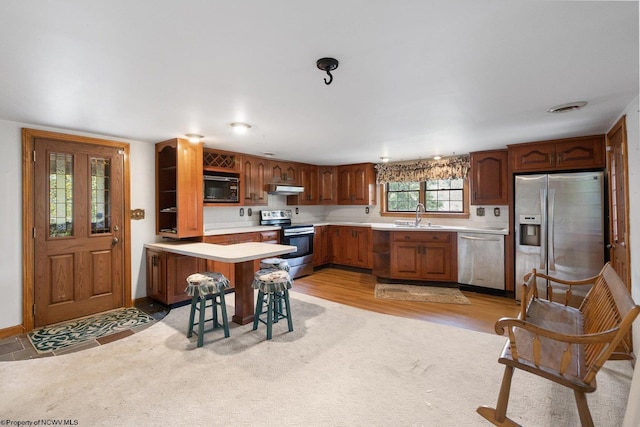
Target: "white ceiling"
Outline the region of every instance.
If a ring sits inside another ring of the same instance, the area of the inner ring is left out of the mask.
[[[503,147],[507,144],[582,135],[605,133],[638,93],[638,2],[463,0],[225,0],[57,0],[1,0],[0,9],[0,119],[155,143],[192,132],[203,134],[206,146],[254,154],[273,152],[279,158],[319,164],[378,162],[382,155],[398,161]],[[316,59],[330,55],[341,61],[331,85],[324,85],[325,74],[316,68]],[[549,115],[547,108],[571,101],[589,101],[581,111]],[[229,123],[242,120],[252,125],[249,135],[233,135]]]

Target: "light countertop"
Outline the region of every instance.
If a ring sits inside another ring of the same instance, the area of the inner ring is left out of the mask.
[[[235,263],[277,256],[297,251],[295,246],[256,242],[251,242],[226,245],[192,242],[163,242],[161,243],[148,243],[144,245],[147,248],[189,256],[231,263]]]
[[[397,225],[393,223],[371,223],[361,222],[331,221],[313,222],[312,225],[317,226],[326,226],[331,225],[368,227],[374,230],[383,231],[431,231],[460,232],[507,235],[509,230],[505,227],[477,226],[472,225],[468,226],[457,226],[433,224],[428,227],[428,222],[423,220],[419,227],[408,225]],[[205,230],[204,235],[206,236],[264,231],[279,230],[279,226],[250,226],[246,227],[240,227]]]

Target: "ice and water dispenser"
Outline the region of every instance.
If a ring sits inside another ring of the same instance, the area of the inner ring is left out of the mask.
[[[520,215],[519,218],[520,234],[520,240],[519,244],[525,246],[541,246],[541,215]]]

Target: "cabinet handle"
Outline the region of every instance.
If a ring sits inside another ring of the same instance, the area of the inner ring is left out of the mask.
[[[554,155],[552,152],[550,155],[550,164],[553,165],[554,163]]]

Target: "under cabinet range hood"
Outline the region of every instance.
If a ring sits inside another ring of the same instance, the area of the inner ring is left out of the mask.
[[[277,184],[269,184],[268,189],[268,194],[277,195],[298,195],[304,191],[304,187],[300,186],[283,185]]]

